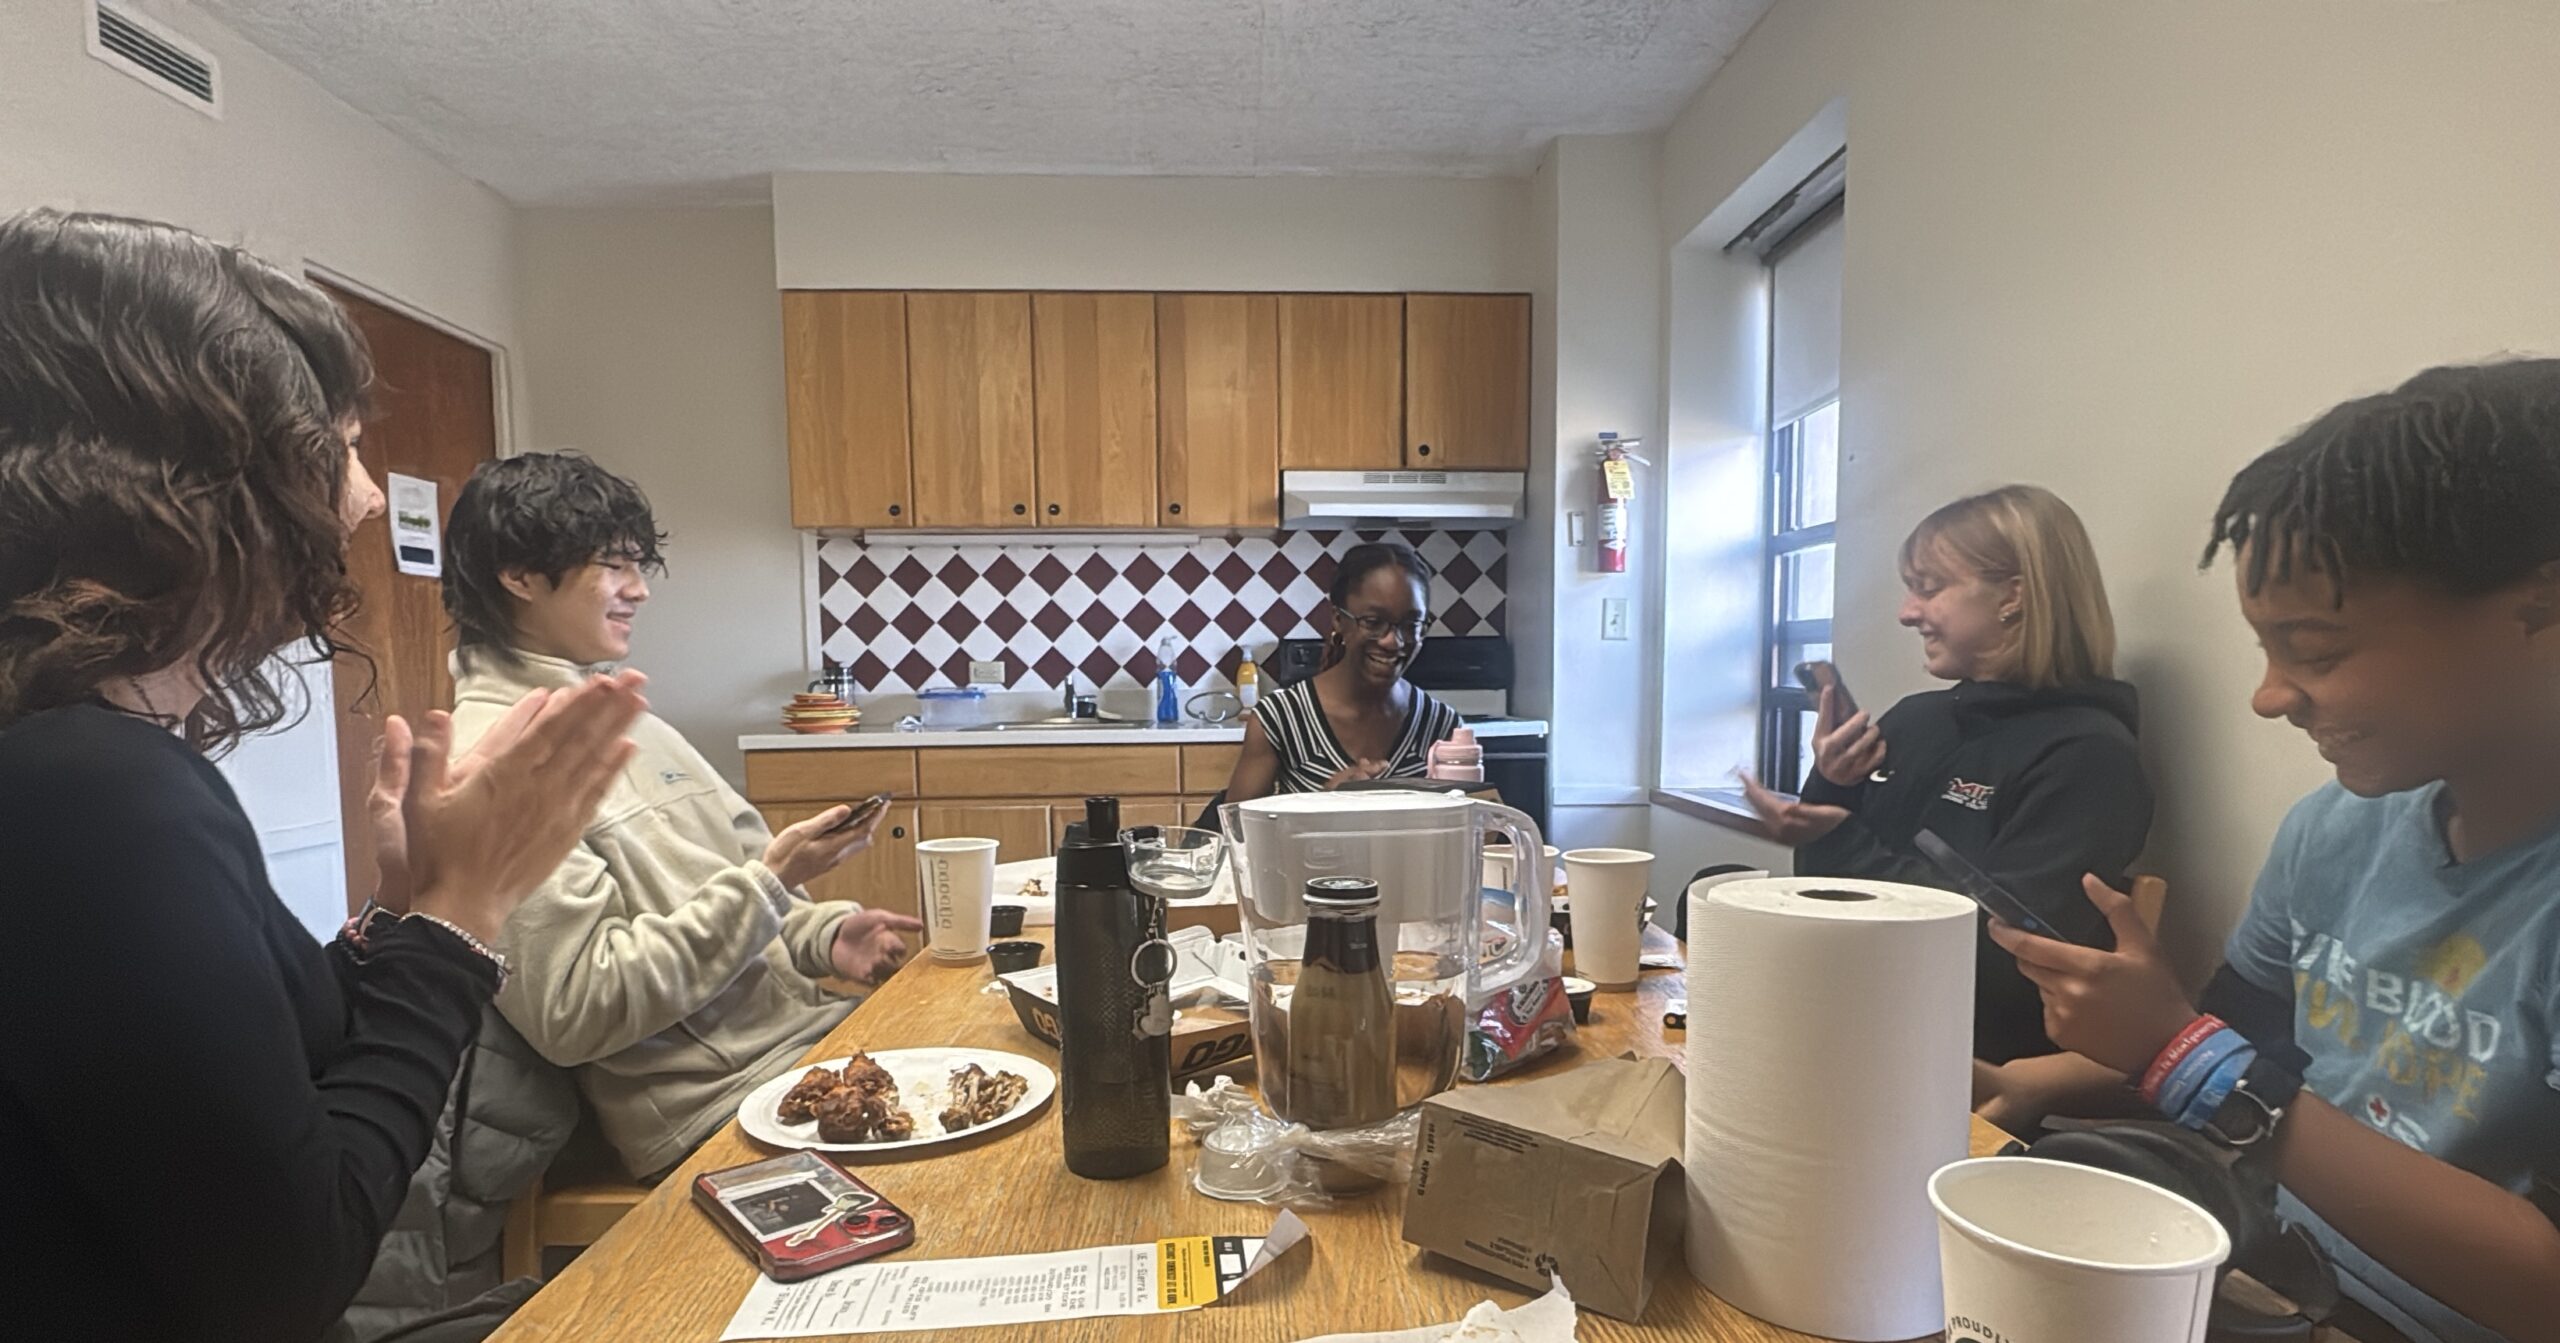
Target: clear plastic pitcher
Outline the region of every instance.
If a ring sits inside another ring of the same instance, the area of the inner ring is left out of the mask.
[[[1221,813],[1231,845],[1250,986],[1249,1009],[1260,1089],[1276,1115],[1318,1127],[1325,1118],[1293,1105],[1289,1078],[1291,997],[1305,958],[1308,916],[1303,892],[1318,878],[1363,877],[1378,883],[1377,931],[1382,950],[1392,947],[1395,1094],[1399,1107],[1410,1107],[1454,1084],[1466,1040],[1468,995],[1513,985],[1534,971],[1548,920],[1550,883],[1541,836],[1533,820],[1514,809],[1453,794],[1406,791],[1361,791],[1286,795],[1229,806]],[[1488,834],[1499,834],[1534,861],[1517,865],[1508,897],[1484,887],[1483,845]]]

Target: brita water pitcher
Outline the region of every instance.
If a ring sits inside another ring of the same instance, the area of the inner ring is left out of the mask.
[[[1408,1108],[1454,1084],[1466,1040],[1468,996],[1515,984],[1534,971],[1548,920],[1550,882],[1540,833],[1532,820],[1514,809],[1453,794],[1383,791],[1294,794],[1228,806],[1221,815],[1230,840],[1250,979],[1249,1009],[1259,1084],[1266,1102],[1283,1118],[1323,1127],[1329,1118],[1292,1101],[1289,1075],[1291,1003],[1307,946],[1306,885],[1319,878],[1358,877],[1376,881],[1380,896],[1376,922],[1381,949],[1392,947],[1393,1047],[1397,1105]],[[1487,834],[1506,835],[1515,852],[1538,857],[1518,866],[1508,898],[1484,887],[1482,851]]]

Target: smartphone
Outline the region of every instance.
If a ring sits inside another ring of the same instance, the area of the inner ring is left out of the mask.
[[[882,793],[849,805],[851,809],[847,817],[827,829],[822,834],[831,835],[843,832],[863,824],[887,806],[891,799],[890,794]]]
[[[1799,684],[1816,698],[1817,706],[1821,692],[1827,688],[1835,693],[1842,722],[1859,711],[1856,701],[1833,663],[1825,660],[1817,660],[1798,663],[1793,670]]]
[[[2113,932],[2101,912],[2083,896],[2070,898],[2070,907],[2040,912],[1965,858],[1932,831],[1923,828],[1914,835],[1914,845],[1962,891],[1998,919],[2030,933],[2101,950],[2114,950]]]

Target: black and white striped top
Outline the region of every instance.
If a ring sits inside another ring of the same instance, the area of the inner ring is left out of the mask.
[[[1312,678],[1284,688],[1260,699],[1250,711],[1278,753],[1280,764],[1273,791],[1280,795],[1323,791],[1330,780],[1355,763],[1334,732],[1318,698]],[[1460,713],[1416,687],[1408,718],[1389,758],[1386,778],[1426,778],[1430,745],[1448,738],[1463,723]]]

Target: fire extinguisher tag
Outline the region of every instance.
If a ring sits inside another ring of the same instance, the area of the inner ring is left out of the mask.
[[[1632,499],[1635,491],[1631,465],[1626,460],[1614,458],[1603,462],[1603,467],[1606,497],[1612,500],[1620,501]]]

